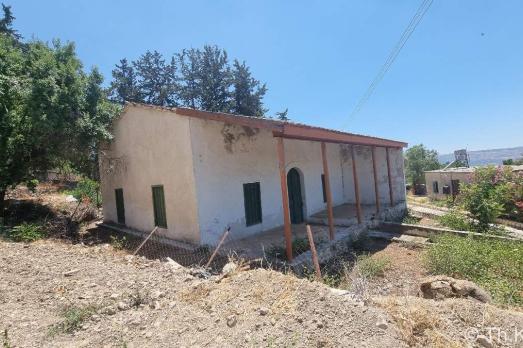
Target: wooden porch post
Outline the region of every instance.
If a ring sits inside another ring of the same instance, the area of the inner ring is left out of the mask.
[[[334,240],[334,230],[332,198],[330,184],[328,164],[326,152],[326,145],[323,141],[321,144],[321,150],[323,163],[324,181],[326,195],[327,205],[328,218],[329,230],[329,234],[330,240]]]
[[[360,202],[360,198],[359,185],[357,171],[355,157],[354,149],[354,145],[352,145],[351,148],[351,157],[352,161],[353,177],[354,181],[355,197],[356,201],[357,215],[358,223],[361,224],[362,222],[362,215]]]
[[[376,157],[376,147],[372,145],[371,151],[372,149],[372,156],[373,172],[374,182],[375,196],[376,212],[379,213],[380,211],[380,203],[379,199],[378,182],[377,172]]]
[[[386,147],[386,158],[387,166],[388,178],[389,190],[390,202],[391,208],[394,204],[393,193],[392,183],[391,170],[390,160],[389,149],[390,148]]]
[[[277,152],[278,156],[280,177],[282,198],[283,211],[284,221],[284,232],[286,248],[286,255],[288,260],[291,261],[293,257],[292,252],[292,245],[291,224],[290,217],[288,196],[287,181],[285,166],[284,145],[282,137],[277,137]]]

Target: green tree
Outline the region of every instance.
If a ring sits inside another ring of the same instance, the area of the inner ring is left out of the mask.
[[[112,70],[112,75],[113,79],[110,86],[110,98],[114,101],[122,104],[127,101],[136,102],[142,102],[142,99],[138,91],[136,76],[133,66],[124,58],[120,60],[120,65],[116,64],[115,69]]]
[[[201,58],[199,72],[199,79],[200,107],[204,110],[214,112],[230,112],[232,105],[230,94],[230,89],[232,81],[232,77],[231,70],[228,63],[228,59],[226,51],[220,49],[216,46],[205,45],[201,53]]]
[[[145,103],[161,106],[177,106],[176,94],[177,90],[176,62],[173,56],[170,63],[166,63],[162,55],[156,51],[148,51],[136,61],[132,63],[137,76],[137,86],[139,94]]]
[[[13,23],[15,19],[15,18],[12,13],[11,6],[7,6],[2,3],[3,18],[1,19],[0,20],[0,33],[4,34],[16,40],[20,40],[21,39],[21,35],[14,29],[13,28]]]
[[[238,114],[250,116],[263,117],[266,111],[263,105],[263,98],[267,90],[266,85],[255,79],[252,76],[249,68],[245,62],[240,63],[235,59],[232,72],[233,84],[233,107],[231,111],[236,114]]]
[[[179,91],[178,95],[182,105],[195,109],[201,106],[201,84],[200,80],[201,72],[200,74],[201,51],[197,49],[192,48],[188,50],[185,49],[180,53],[176,55],[180,68],[180,76]]]
[[[409,182],[415,185],[420,184],[424,184],[425,182],[424,171],[433,170],[440,168],[440,164],[438,160],[438,155],[437,151],[428,149],[422,144],[418,144],[406,150],[405,157],[406,176]]]
[[[73,160],[78,153],[91,153],[94,148],[90,145],[96,142],[95,138],[108,138],[109,134],[107,126],[118,110],[106,101],[101,85],[101,75],[95,70],[88,76],[83,72],[81,61],[77,58],[73,43],[63,44],[56,39],[51,46],[38,40],[24,43],[5,33],[0,33],[0,215],[4,215],[4,199],[7,188],[12,187],[21,182],[32,179],[38,172],[50,169],[69,159]],[[93,130],[90,134],[87,129]]]
[[[284,121],[289,121],[288,114],[288,108],[284,109],[286,110],[280,112],[276,112],[276,116],[279,120]]]
[[[471,182],[462,186],[459,200],[464,209],[468,211],[475,220],[478,231],[488,231],[489,224],[494,223],[496,219],[502,214],[512,212],[515,208],[515,200],[518,193],[518,186],[520,191],[523,186],[523,181],[519,176],[515,176],[510,167],[501,167],[487,166],[489,167],[478,168],[474,171]]]
[[[102,89],[103,77],[97,68],[93,68],[91,72],[86,79],[85,93],[81,116],[77,121],[77,126],[75,130],[76,136],[72,138],[73,143],[68,152],[70,162],[82,173],[95,180],[99,180],[99,162],[100,142],[111,139],[112,135],[110,131],[113,119],[120,111],[120,107],[108,100],[107,90]]]
[[[503,165],[523,165],[523,158],[520,158],[520,159],[513,160],[515,159],[510,159],[504,160],[502,161]]]

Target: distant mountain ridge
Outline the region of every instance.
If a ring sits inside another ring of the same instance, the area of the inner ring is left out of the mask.
[[[470,164],[474,166],[491,164],[494,165],[498,165],[502,164],[502,161],[508,159],[518,159],[523,157],[523,146],[518,147],[498,149],[494,149],[473,151],[468,152],[470,159]],[[440,163],[450,162],[454,160],[454,154],[444,154],[438,156]]]

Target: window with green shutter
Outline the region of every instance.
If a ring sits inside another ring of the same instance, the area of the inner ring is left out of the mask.
[[[255,182],[253,183],[249,183],[243,184],[245,213],[246,225],[249,226],[261,223],[262,221],[262,209],[261,205],[260,182]]]
[[[167,228],[166,210],[165,205],[164,190],[162,185],[156,185],[152,187],[153,205],[155,226],[163,228]]]
[[[117,220],[119,224],[125,224],[125,209],[124,204],[123,189],[119,188],[120,189],[115,189],[115,197],[117,216]]]

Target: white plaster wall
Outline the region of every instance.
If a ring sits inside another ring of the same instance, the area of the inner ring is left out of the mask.
[[[114,124],[114,140],[110,142],[108,149],[103,151],[101,156],[102,168],[101,172],[104,218],[108,223],[117,221],[114,189],[123,188],[126,225],[131,228],[143,231],[151,231],[154,227],[154,218],[151,185],[163,185],[165,198],[168,229],[159,231],[171,238],[198,243],[199,239],[195,186],[189,128],[189,118],[176,115],[171,112],[142,107],[127,107],[127,109]],[[112,174],[107,173],[107,158],[120,158],[122,163]]]
[[[460,180],[461,185],[462,184],[471,182],[471,173],[457,172],[452,173],[451,171],[443,173],[441,172],[425,172],[425,178],[427,193],[427,195],[433,198],[438,199],[445,199],[449,197],[449,195],[443,193],[443,186],[447,185],[451,188],[451,180]],[[433,185],[432,187],[434,181],[438,181],[439,193],[434,193],[433,190]]]
[[[372,161],[372,149],[368,146],[355,146],[355,158],[358,178],[359,182],[360,200],[362,204],[375,204],[374,177]],[[405,190],[403,168],[403,159],[402,150],[394,149],[389,149],[390,156],[393,193],[395,203],[405,200]],[[381,205],[390,205],[388,174],[386,158],[386,150],[382,147],[376,147],[376,167],[378,182],[378,192]],[[345,203],[355,203],[355,197],[351,155],[351,145],[341,145],[340,149],[342,164]]]
[[[393,191],[394,202],[397,203],[406,201],[405,175],[404,174],[404,158],[402,149],[396,149],[390,148],[389,153],[391,165],[391,171]]]
[[[245,128],[240,126],[227,125],[222,122],[191,119],[191,135],[195,167],[195,174],[197,185],[197,197],[202,243],[215,244],[226,226],[231,226],[231,238],[239,238],[283,225],[283,218],[280,179],[277,154],[276,140],[270,131]],[[298,168],[303,175],[304,212],[306,217],[327,207],[323,200],[321,178],[323,171],[320,143],[315,142],[284,139],[287,172],[294,167]],[[263,223],[247,227],[245,223],[243,184],[260,181]],[[327,144],[327,151],[334,204],[342,204],[343,194],[339,153],[339,145]]]

